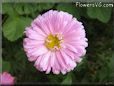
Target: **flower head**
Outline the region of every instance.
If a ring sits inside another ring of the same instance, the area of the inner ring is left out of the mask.
[[[83,26],[81,22],[80,22],[70,14],[66,12],[60,11],[61,12],[57,11],[50,10],[42,15],[40,15],[32,22],[31,26],[26,28],[25,35],[26,33],[27,38],[24,39],[24,44],[23,42],[24,49],[27,55],[29,61],[33,61],[35,62],[34,66],[39,70],[42,71],[46,71],[46,73],[50,73],[51,70],[54,74],[59,74],[60,72],[63,74],[65,74],[70,71],[74,69],[76,66],[81,60],[83,55],[85,55],[86,51],[85,48],[88,46],[87,39],[85,36],[85,31]]]
[[[15,79],[13,76],[10,76],[12,75],[7,72],[2,72],[4,73],[0,74],[0,84],[3,85],[14,85]]]

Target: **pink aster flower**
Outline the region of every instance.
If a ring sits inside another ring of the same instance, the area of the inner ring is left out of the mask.
[[[24,49],[27,55],[29,61],[33,61],[35,62],[34,66],[39,70],[42,71],[46,71],[46,74],[50,73],[51,70],[54,74],[59,74],[60,72],[63,74],[65,74],[70,71],[74,69],[78,63],[82,60],[82,56],[85,55],[86,51],[85,48],[88,46],[87,39],[85,36],[85,32],[84,27],[81,22],[80,22],[70,14],[66,12],[60,11],[61,12],[57,11],[50,10],[42,15],[40,15],[32,22],[31,26],[26,28],[25,35],[26,33],[27,38],[24,39],[24,44],[23,42]]]
[[[0,74],[0,84],[3,85],[14,85],[15,79],[13,76],[10,76],[12,75],[7,72],[2,72],[4,73]]]

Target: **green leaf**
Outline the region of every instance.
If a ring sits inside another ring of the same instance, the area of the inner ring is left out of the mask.
[[[76,8],[76,6],[72,4],[64,3],[66,4],[58,4],[57,9],[58,10],[67,12],[71,14],[75,17],[79,19],[80,19],[80,14],[78,13],[80,13],[78,8]]]
[[[112,54],[112,58],[111,56],[110,61],[108,65],[111,71],[110,74],[110,76],[114,78],[114,54]]]
[[[6,71],[9,72],[11,67],[10,63],[6,61],[3,61],[2,59],[2,71]]]
[[[14,3],[14,8],[18,14],[22,15],[23,14],[33,14],[37,9],[37,4],[33,3],[35,4],[29,3],[16,3],[15,5]]]
[[[2,12],[3,14],[7,14],[11,17],[13,17],[17,15],[15,11],[14,12],[13,4],[11,3],[3,3],[2,6]]]
[[[64,80],[63,80],[61,84],[67,84],[65,85],[70,84],[68,85],[72,84],[72,78],[71,73],[68,73],[68,74]]]
[[[114,54],[112,54],[112,58],[111,56],[109,66],[114,72]]]
[[[30,14],[31,12],[31,14],[37,10],[37,5],[35,4],[25,4],[24,6],[24,10],[25,14]]]
[[[37,7],[39,11],[47,10],[51,9],[54,5],[53,3],[40,3],[40,5],[39,3]]]
[[[14,8],[17,13],[20,14],[24,14],[23,6],[25,5],[19,3],[17,4],[18,3],[14,4]]]
[[[15,5],[14,3],[14,8],[18,14],[22,15],[25,14],[30,14],[35,15],[35,12],[38,12],[52,8],[54,5],[55,4],[50,3],[46,4],[48,3],[39,3],[41,4],[33,3],[16,3]]]
[[[88,18],[87,13],[87,9],[82,7],[77,7],[78,10],[76,11],[79,12],[79,15],[84,17],[87,18]]]
[[[107,67],[103,67],[101,70],[97,71],[97,76],[99,77],[99,81],[103,81],[107,79],[108,77],[106,76],[109,76],[109,71],[110,71]]]
[[[106,23],[110,20],[111,14],[112,10],[111,12],[112,8],[108,8],[98,7],[94,7],[92,8],[87,8],[87,13],[90,18],[97,19],[102,22],[105,23]]]
[[[13,19],[15,18],[11,19],[12,18],[7,19],[7,20],[3,26],[3,33],[6,38],[11,41],[14,41],[21,37],[22,37],[23,33],[25,29],[25,27],[26,27],[30,24],[31,20],[30,18],[25,18],[21,17],[19,18],[18,16],[17,18]]]

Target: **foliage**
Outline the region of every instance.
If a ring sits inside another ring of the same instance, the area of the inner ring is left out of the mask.
[[[102,22],[106,23],[107,22],[108,22],[111,16],[111,11],[112,9],[108,7],[106,8],[100,7],[102,8],[96,7],[92,7],[94,8],[87,8],[87,13],[90,18],[95,18]],[[106,12],[107,12],[107,13],[106,14]]]
[[[25,29],[26,26],[27,28],[27,26],[31,21],[31,19],[29,18],[20,17],[16,17],[12,19],[10,19],[10,18],[6,20],[6,21],[3,27],[4,28],[3,31],[4,35],[8,40],[13,41],[17,40],[18,38],[22,37],[23,33]]]
[[[3,44],[2,48],[3,52],[2,56],[3,58],[2,64],[3,66],[3,71],[8,71],[17,78],[16,79],[16,80],[18,84],[23,83],[38,83],[38,84],[42,83],[47,84],[47,83],[58,84],[58,83],[63,84],[69,84],[69,85],[73,84],[90,83],[90,82],[94,83],[98,82],[99,83],[103,82],[107,83],[110,82],[114,82],[114,55],[112,51],[112,47],[113,43],[112,39],[113,39],[112,31],[113,25],[112,12],[112,8],[85,8],[75,7],[75,3],[61,3],[63,4],[55,3],[4,3],[2,9],[2,16],[3,36],[2,40]],[[60,74],[58,75],[53,75],[52,73],[47,75],[44,73],[40,72],[34,68],[33,63],[30,63],[27,59],[27,58],[23,49],[23,42],[24,34],[25,27],[29,26],[32,20],[42,13],[44,13],[50,9],[64,11],[70,13],[80,21],[83,22],[87,35],[89,45],[87,49],[87,54],[83,57],[83,61],[79,64],[77,66],[74,70],[69,73],[65,75]]]

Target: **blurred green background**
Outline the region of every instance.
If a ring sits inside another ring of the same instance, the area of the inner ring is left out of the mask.
[[[92,7],[88,8],[82,7],[77,7],[76,8],[75,3],[2,3],[2,26],[3,28],[2,33],[3,31],[2,38],[2,64],[3,71],[7,71],[11,73],[12,75],[16,77],[16,84],[30,83],[43,84],[51,84],[49,83],[58,84],[74,84],[93,83],[114,83],[114,55],[112,49],[113,51],[113,27],[113,11],[112,13],[113,8],[109,7],[108,8],[104,7]],[[24,36],[23,32],[25,29],[25,27],[29,26],[32,20],[36,18],[39,14],[42,14],[52,9],[55,10],[61,10],[70,13],[80,21],[82,22],[85,28],[88,40],[89,45],[87,48],[87,53],[82,61],[74,70],[69,73],[65,75],[60,74],[58,75],[54,75],[51,73],[47,75],[43,72],[39,72],[38,70],[34,68],[33,63],[29,62],[23,49],[23,40]]]

